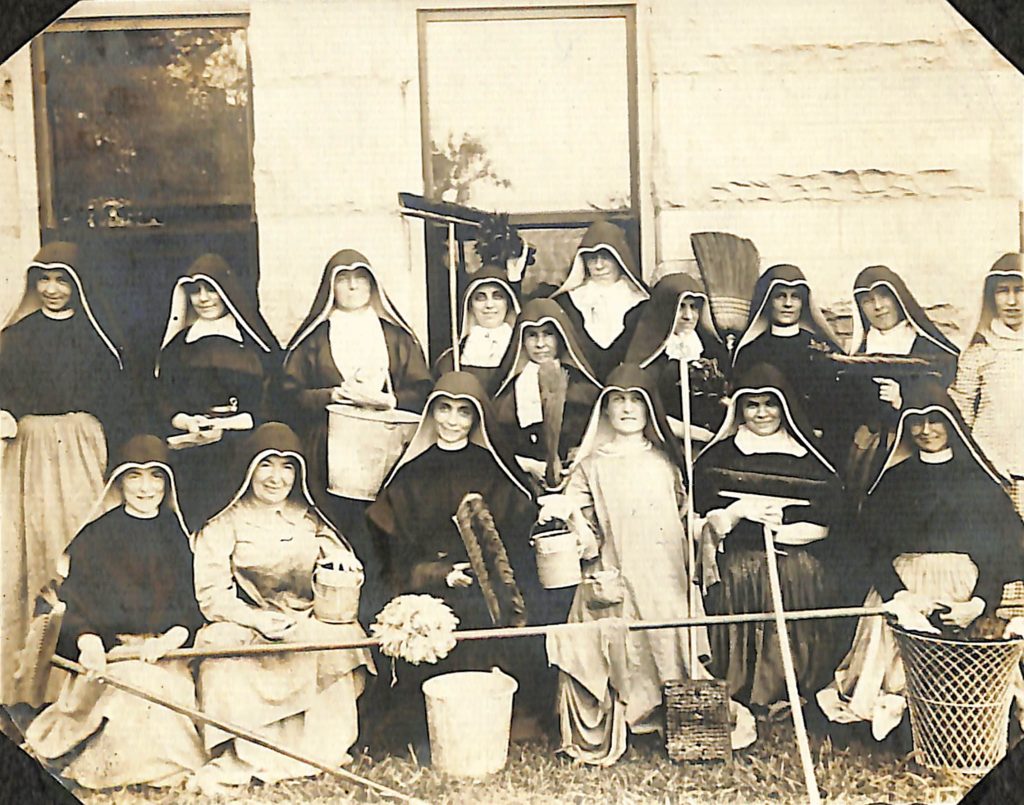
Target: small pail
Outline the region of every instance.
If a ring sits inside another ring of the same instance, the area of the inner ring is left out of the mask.
[[[361,587],[364,581],[364,574],[362,570],[352,570],[336,568],[330,563],[317,564],[312,581],[314,615],[320,621],[330,623],[351,623],[357,621]]]
[[[385,479],[401,456],[412,437],[419,419],[418,415],[399,410],[379,411],[347,405],[333,404],[328,406],[328,442],[327,446],[328,490],[331,494],[356,500],[373,501]]]
[[[566,528],[535,534],[533,538],[539,579],[545,589],[563,588],[578,585],[581,580],[580,562],[575,535]]]
[[[438,771],[461,777],[483,777],[500,771],[506,765],[511,725],[513,698],[519,682],[496,667],[490,673],[477,671],[447,673],[430,678],[421,685],[425,699],[432,764]]]

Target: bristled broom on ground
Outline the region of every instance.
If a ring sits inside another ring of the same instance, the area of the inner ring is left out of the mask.
[[[731,353],[735,341],[746,328],[749,315],[750,300],[759,275],[760,259],[758,251],[752,241],[728,233],[716,232],[691,233],[691,244],[708,295],[713,320]]]

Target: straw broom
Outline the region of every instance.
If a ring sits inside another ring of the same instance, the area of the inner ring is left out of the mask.
[[[717,329],[726,339],[726,344],[731,352],[736,339],[746,328],[749,316],[750,300],[759,275],[760,257],[752,241],[727,233],[715,232],[691,233],[691,244],[708,296],[713,319]]]

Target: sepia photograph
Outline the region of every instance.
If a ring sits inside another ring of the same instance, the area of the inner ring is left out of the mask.
[[[82,0],[34,15],[28,2],[3,13],[26,31],[0,51],[0,721],[5,801],[111,803],[794,803],[1012,802],[1024,769],[1024,302],[1024,9],[995,0]]]

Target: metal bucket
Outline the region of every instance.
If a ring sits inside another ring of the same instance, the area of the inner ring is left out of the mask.
[[[379,411],[346,405],[332,404],[328,406],[328,442],[327,446],[328,492],[335,495],[356,500],[373,501],[383,483],[411,440],[419,419],[419,415],[399,410]]]
[[[575,536],[567,527],[535,534],[533,539],[539,579],[545,590],[579,585],[581,579],[580,561]]]

